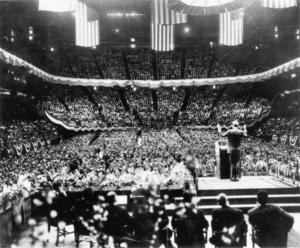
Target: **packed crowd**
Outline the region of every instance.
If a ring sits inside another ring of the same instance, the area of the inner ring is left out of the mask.
[[[98,87],[94,88],[88,87],[84,89],[77,87],[62,87],[61,91],[66,93],[62,96],[58,96],[54,93],[42,98],[39,105],[41,112],[46,111],[57,119],[70,126],[80,128],[129,127],[134,127],[138,126],[143,127],[158,128],[175,126],[202,125],[215,125],[219,123],[223,125],[228,125],[233,119],[237,119],[241,123],[250,124],[257,120],[262,116],[269,113],[271,106],[271,100],[262,96],[255,96],[251,94],[251,86],[247,85],[221,86],[213,87],[207,86],[187,88],[183,87],[161,88],[153,90],[139,87],[113,88]]]
[[[178,121],[178,125],[203,125],[207,124],[207,122],[211,114],[213,107],[214,100],[216,99],[219,90],[213,88],[209,86],[205,86],[201,87],[196,87],[190,89],[191,94],[186,109],[180,111]]]
[[[184,128],[180,129],[149,130],[141,132],[129,131],[102,132],[94,139],[93,133],[77,136],[58,145],[49,148],[43,147],[38,151],[33,150],[20,156],[1,159],[1,188],[7,189],[16,184],[21,176],[28,176],[36,187],[44,183],[63,182],[64,186],[84,188],[90,186],[100,187],[113,186],[127,186],[138,187],[149,181],[154,182],[159,185],[184,185],[184,180],[180,173],[186,173],[182,162],[185,154],[192,154],[198,162],[199,175],[214,175],[216,166],[215,153],[215,141],[221,139],[215,131],[205,130],[193,130]],[[299,164],[299,147],[290,148],[286,145],[273,145],[256,138],[248,138],[243,147],[242,166],[242,173],[255,172],[279,172],[289,177],[294,177]]]
[[[264,138],[268,140],[271,140],[274,135],[278,137],[285,135],[289,137],[294,136],[299,136],[300,130],[300,122],[298,117],[271,117],[266,120],[256,132],[255,135],[259,137]]]
[[[237,120],[241,123],[246,124],[250,124],[257,119],[263,115],[268,113],[271,108],[271,103],[269,99],[262,97],[256,97],[251,95],[251,85],[230,85],[226,87],[226,88],[214,109],[213,118],[209,120],[212,123],[220,123],[225,125],[229,125],[232,120]]]
[[[37,120],[33,121],[14,121],[2,123],[0,125],[1,128],[0,137],[5,147],[12,151],[15,146],[26,145],[38,142],[44,142],[45,140],[49,140],[54,137],[57,136],[57,132],[54,126],[49,122],[45,120]]]
[[[95,49],[81,48],[70,45],[66,45],[58,47],[46,47],[36,41],[22,44],[16,41],[12,43],[5,40],[1,40],[1,47],[40,67],[46,71],[60,76],[90,78],[119,79],[153,80],[159,79],[201,78],[235,76],[261,72],[286,62],[294,58],[297,50],[297,44],[281,47],[289,47],[284,50],[280,50],[281,46],[277,46],[273,44],[263,47],[251,54],[251,58],[247,59],[252,48],[247,47],[239,52],[246,54],[245,58],[232,60],[229,57],[230,51],[225,51],[221,48],[179,48],[171,52],[155,53],[151,50],[147,48],[129,49],[123,49],[108,47],[102,47]],[[249,64],[250,59],[253,63]]]

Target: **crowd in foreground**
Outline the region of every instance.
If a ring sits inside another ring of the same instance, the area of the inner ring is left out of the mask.
[[[91,244],[101,247],[154,247],[170,247],[187,248],[204,247],[208,242],[217,247],[243,247],[251,242],[247,237],[247,232],[252,231],[252,243],[264,247],[287,247],[288,235],[294,223],[293,217],[279,207],[268,203],[268,194],[265,190],[257,192],[257,206],[249,210],[249,226],[245,220],[242,210],[230,206],[227,196],[223,192],[215,198],[219,208],[213,209],[210,223],[199,207],[199,198],[190,190],[188,182],[184,187],[182,197],[176,201],[167,194],[160,196],[159,189],[155,185],[149,184],[139,191],[132,192],[131,201],[127,206],[120,206],[117,202],[117,195],[113,192],[96,196],[89,189],[76,197],[72,197],[61,189],[60,185],[55,185],[54,189],[44,193],[45,198],[34,198],[33,203],[46,210],[47,219],[49,224],[57,227],[63,233],[68,225],[74,225],[74,230],[76,247],[78,247],[81,235],[90,236],[87,240]],[[37,222],[30,218],[32,245],[43,243],[47,247],[47,233],[41,232],[34,232],[34,228]],[[58,236],[56,246],[60,241]],[[207,232],[210,227],[212,232]]]

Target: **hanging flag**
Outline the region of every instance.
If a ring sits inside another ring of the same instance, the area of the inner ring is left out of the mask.
[[[159,25],[151,23],[151,48],[156,51],[170,51],[174,50],[174,25]]]
[[[96,46],[100,44],[100,30],[99,17],[99,13],[98,11],[91,8],[84,3],[79,1],[77,5],[77,8],[75,14],[75,18],[76,40],[76,46],[91,47]]]
[[[152,23],[157,24],[169,25],[172,24],[178,24],[187,23],[187,14],[178,12],[176,12],[168,7],[168,1],[170,0],[153,0],[151,3],[151,17]]]
[[[261,5],[262,7],[273,8],[288,8],[297,6],[297,0],[261,0]]]
[[[219,44],[223,45],[232,46],[238,45],[243,43],[243,18],[244,12],[242,8],[230,12],[222,13],[220,14],[219,19]]]
[[[77,0],[39,0],[39,10],[41,11],[45,11],[62,12],[72,12],[76,10],[77,2]]]

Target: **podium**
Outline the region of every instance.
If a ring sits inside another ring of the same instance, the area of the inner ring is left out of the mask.
[[[229,156],[227,152],[227,147],[228,145],[226,140],[220,140],[215,143],[216,155],[217,166],[216,175],[219,179],[230,179],[230,165]]]

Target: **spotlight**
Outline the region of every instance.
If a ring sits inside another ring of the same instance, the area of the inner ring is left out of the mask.
[[[213,85],[213,89],[215,90],[216,89],[216,85]]]
[[[95,87],[94,85],[93,90],[96,91],[97,89],[96,85]]]
[[[130,48],[135,49],[136,48],[136,44],[130,44]]]
[[[119,33],[119,29],[117,27],[115,30],[115,33]]]
[[[31,42],[33,40],[33,36],[31,35],[30,34],[28,38]]]
[[[277,33],[273,36],[277,39],[278,38],[278,34]]]
[[[174,85],[173,90],[174,91],[178,90],[177,89]]]
[[[52,46],[50,49],[51,52],[54,52],[55,50]]]
[[[260,48],[257,46],[255,46],[254,49],[257,50]]]
[[[292,73],[291,76],[291,78],[295,78],[296,77],[296,73]]]
[[[135,42],[137,40],[134,38],[130,38],[131,43],[132,42]]]
[[[13,43],[14,42],[14,38],[12,36],[11,38],[11,42]]]
[[[34,27],[30,26],[29,25],[28,30],[29,35],[33,35],[33,28]]]
[[[184,29],[185,34],[186,33],[189,33],[190,31],[190,27],[186,26]]]

